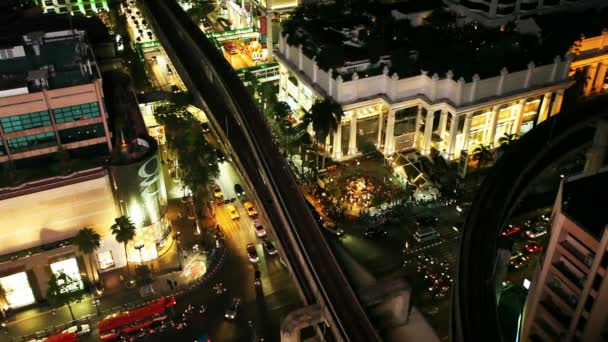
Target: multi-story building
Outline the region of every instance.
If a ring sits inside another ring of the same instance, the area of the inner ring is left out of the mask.
[[[53,32],[34,32],[23,36],[21,41],[5,46],[0,52],[0,163],[10,160],[17,162],[54,153],[61,147],[81,154],[94,150],[107,154],[111,149],[111,140],[103,99],[102,82],[91,50],[86,40],[84,31],[66,31]]]
[[[442,75],[421,70],[419,74],[402,78],[396,73],[390,73],[391,56],[381,56],[374,62],[361,56],[349,57],[339,66],[329,70],[322,70],[318,61],[321,56],[309,57],[305,50],[310,47],[289,45],[289,35],[281,35],[275,55],[280,65],[279,98],[289,104],[298,116],[299,108],[309,109],[314,102],[320,99],[332,98],[342,106],[345,114],[335,133],[327,138],[325,145],[331,156],[338,160],[353,157],[376,148],[387,156],[397,152],[415,149],[427,155],[434,149],[450,160],[459,158],[462,151],[471,152],[480,144],[496,147],[500,138],[506,134],[523,135],[537,124],[560,111],[565,89],[572,84],[568,77],[570,70],[570,58],[555,57],[553,63],[540,65],[530,62],[525,70],[513,70],[504,65],[496,66],[498,76],[481,78],[477,73],[467,80],[462,77],[456,78],[451,70]],[[357,47],[362,45],[356,38],[360,26],[353,29],[324,28],[333,34],[344,36],[342,46]],[[326,41],[307,41],[310,46],[324,46],[331,45]],[[306,28],[300,27],[294,30],[299,37],[307,37]]]
[[[479,22],[486,25],[501,25],[521,16],[529,16],[537,14],[587,9],[597,7],[606,3],[602,0],[582,0],[578,1],[556,0],[444,0],[444,2],[457,12],[463,14],[468,18]]]
[[[551,228],[547,245],[539,266],[534,275],[523,318],[522,337],[524,341],[602,341],[608,339],[608,330],[607,325],[608,313],[605,309],[608,302],[608,282],[606,278],[608,267],[608,219],[602,199],[608,186],[608,168],[604,168],[595,173],[569,177],[563,181],[557,196],[551,219]]]
[[[598,94],[608,91],[608,30],[604,30],[601,35],[582,39],[569,51],[575,56],[571,64],[571,77],[579,78],[575,76],[578,72],[583,76],[584,82],[582,91],[583,95],[588,96],[592,94]]]
[[[70,14],[80,13],[84,15],[95,15],[101,11],[109,11],[108,0],[38,0],[42,8],[44,13],[54,13],[61,14],[72,13]]]

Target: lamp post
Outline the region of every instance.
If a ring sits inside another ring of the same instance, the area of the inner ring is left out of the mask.
[[[182,258],[181,253],[182,255],[181,247],[181,243],[180,239],[181,233],[180,231],[177,231],[173,238],[177,243],[178,252],[178,256],[179,264],[178,263],[179,270],[181,270],[183,269],[182,262]]]
[[[143,242],[140,242],[133,247],[138,250],[140,255],[140,262],[142,266],[143,264],[143,255],[142,250],[144,247],[145,246]]]

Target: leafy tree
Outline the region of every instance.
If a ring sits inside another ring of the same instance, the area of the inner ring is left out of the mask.
[[[195,22],[199,22],[214,10],[215,6],[211,1],[203,0],[190,0],[185,2],[190,2],[192,6],[187,12],[190,16]]]
[[[136,232],[136,228],[134,224],[129,217],[123,215],[115,219],[115,223],[111,227],[112,234],[114,235],[116,240],[124,245],[125,258],[128,260],[127,243],[133,240],[135,236]],[[129,269],[127,265],[127,272],[129,272]]]
[[[93,281],[96,281],[94,274],[95,273],[91,256],[94,251],[100,247],[100,235],[94,231],[90,228],[84,228],[80,229],[74,240],[74,242],[80,251],[88,256],[89,263],[90,269],[93,274]]]
[[[186,110],[184,106],[176,106],[172,104],[156,107],[154,115],[156,120],[165,127],[165,131],[168,144],[175,153],[183,174],[182,178],[184,182],[194,193],[197,197],[203,194],[205,189],[219,176],[219,169],[217,163],[217,158],[214,150],[206,141],[200,130],[200,122],[191,113]]]
[[[315,172],[318,172],[318,166],[319,146],[321,142],[324,143],[327,137],[332,133],[336,131],[338,126],[341,122],[342,118],[344,114],[340,105],[331,99],[327,99],[322,101],[318,101],[312,105],[310,111],[305,114],[304,119],[305,123],[311,124],[315,135],[315,149],[316,151]],[[324,166],[326,154],[324,152],[323,157],[323,168]]]
[[[486,145],[481,144],[476,148],[475,148],[472,155],[472,159],[476,161],[477,163],[477,167],[479,167],[488,163],[492,161],[493,160],[492,153],[490,147]]]
[[[67,305],[71,315],[73,322],[75,318],[71,305],[71,304],[81,302],[84,298],[84,291],[81,287],[80,282],[61,271],[53,274],[49,280],[46,298],[51,306],[57,308]]]

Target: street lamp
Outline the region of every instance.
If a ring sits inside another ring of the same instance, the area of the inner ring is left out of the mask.
[[[180,240],[181,232],[179,231],[177,231],[175,235],[174,234],[173,239],[177,242],[178,254],[179,266],[178,264],[179,270],[181,270],[183,269],[182,263],[181,250],[181,244]]]
[[[145,246],[143,242],[140,242],[133,247],[138,250],[140,255],[140,261],[143,266],[143,257],[142,250],[144,247]]]

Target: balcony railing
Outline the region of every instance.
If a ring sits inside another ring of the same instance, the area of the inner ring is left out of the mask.
[[[546,298],[540,302],[545,307],[546,311],[553,315],[556,320],[560,322],[564,330],[568,328],[570,324],[572,317],[564,312],[563,309],[553,302],[548,298]]]
[[[580,277],[573,271],[563,262],[559,261],[553,264],[555,268],[561,272],[564,276],[579,288],[579,291],[583,287],[585,279],[585,276]]]
[[[575,308],[577,304],[577,298],[574,294],[570,293],[569,293],[560,286],[558,282],[554,281],[555,282],[550,282],[548,283],[548,287],[565,303],[572,309],[576,309]]]
[[[566,240],[560,242],[561,246],[568,251],[580,261],[588,267],[591,267],[593,262],[594,256],[592,255],[586,255]]]

